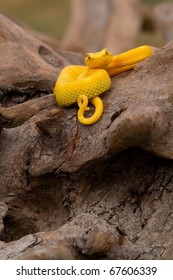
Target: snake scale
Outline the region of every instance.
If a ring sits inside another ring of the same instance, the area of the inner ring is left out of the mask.
[[[103,112],[103,103],[99,96],[101,94],[109,89],[111,85],[111,77],[122,72],[129,70],[134,68],[136,64],[152,55],[153,52],[150,46],[145,45],[138,47],[117,55],[112,55],[106,48],[98,52],[94,53],[87,53],[84,62],[85,66],[74,65],[70,65],[63,68],[58,77],[54,88],[54,92],[57,102],[59,106],[69,106],[74,103],[78,103],[79,108],[78,113],[78,118],[79,122],[85,125],[91,125],[99,120]],[[90,117],[86,118],[84,115],[85,111],[89,109],[88,106],[88,102],[92,103],[95,108],[94,114]]]

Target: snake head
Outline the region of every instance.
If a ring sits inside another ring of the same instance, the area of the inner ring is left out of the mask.
[[[106,69],[110,62],[111,62],[112,58],[113,55],[106,48],[98,52],[94,53],[87,53],[84,61],[85,65],[89,67],[90,68],[101,68]]]

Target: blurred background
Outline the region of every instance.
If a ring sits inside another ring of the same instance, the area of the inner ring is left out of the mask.
[[[20,23],[25,25],[41,33],[43,33],[60,42],[60,47],[70,50],[79,51],[97,51],[103,47],[107,47],[115,53],[143,44],[149,44],[157,47],[161,46],[169,41],[163,31],[159,23],[162,16],[162,11],[165,12],[165,6],[160,6],[160,10],[157,8],[160,3],[164,4],[167,1],[155,0],[98,0],[24,0],[0,0],[0,11],[6,15]],[[173,0],[167,3],[173,5]],[[169,6],[166,11],[170,13]]]
[[[57,39],[61,39],[62,38],[67,26],[70,14],[70,0],[0,0],[0,11],[11,18],[16,19],[26,24],[36,30],[47,34]]]

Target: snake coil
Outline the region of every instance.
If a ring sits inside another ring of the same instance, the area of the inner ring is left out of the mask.
[[[111,85],[111,77],[122,72],[129,70],[134,68],[136,64],[152,55],[153,52],[151,46],[142,46],[114,56],[105,48],[99,52],[93,53],[87,53],[85,60],[84,59],[85,66],[73,65],[66,66],[61,72],[57,79],[54,89],[56,100],[59,106],[69,106],[74,103],[78,103],[79,108],[78,113],[78,118],[79,122],[85,125],[91,125],[99,120],[103,112],[103,103],[99,96],[101,94],[109,89]],[[94,105],[95,109],[94,113],[91,117],[87,118],[83,115],[88,109],[88,102],[90,102]]]

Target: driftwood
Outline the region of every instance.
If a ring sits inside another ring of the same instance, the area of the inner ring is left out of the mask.
[[[147,22],[152,22],[150,15],[145,6],[143,6],[139,0],[93,0],[71,0],[71,16],[67,31],[64,37],[63,42],[64,47],[71,50],[88,52],[88,51],[92,52],[97,51],[107,46],[108,49],[114,53],[119,53],[136,46],[136,40],[141,30],[144,21]]]
[[[0,49],[9,53],[1,57],[1,73],[0,80],[1,94],[0,121],[1,130],[0,139],[0,230],[1,235],[0,252],[0,259],[173,259],[173,222],[172,218],[173,208],[173,192],[172,188],[173,168],[173,139],[172,135],[173,123],[172,73],[173,69],[173,43],[155,51],[152,57],[136,66],[134,70],[113,77],[111,89],[101,96],[104,103],[104,113],[100,121],[90,127],[79,124],[76,117],[77,105],[69,108],[59,108],[55,102],[54,97],[51,93],[58,74],[64,65],[75,62],[81,64],[81,57],[73,53],[53,51],[50,46],[42,42],[28,31],[24,30],[5,17],[1,15],[0,20],[1,24],[0,35],[1,40]]]

